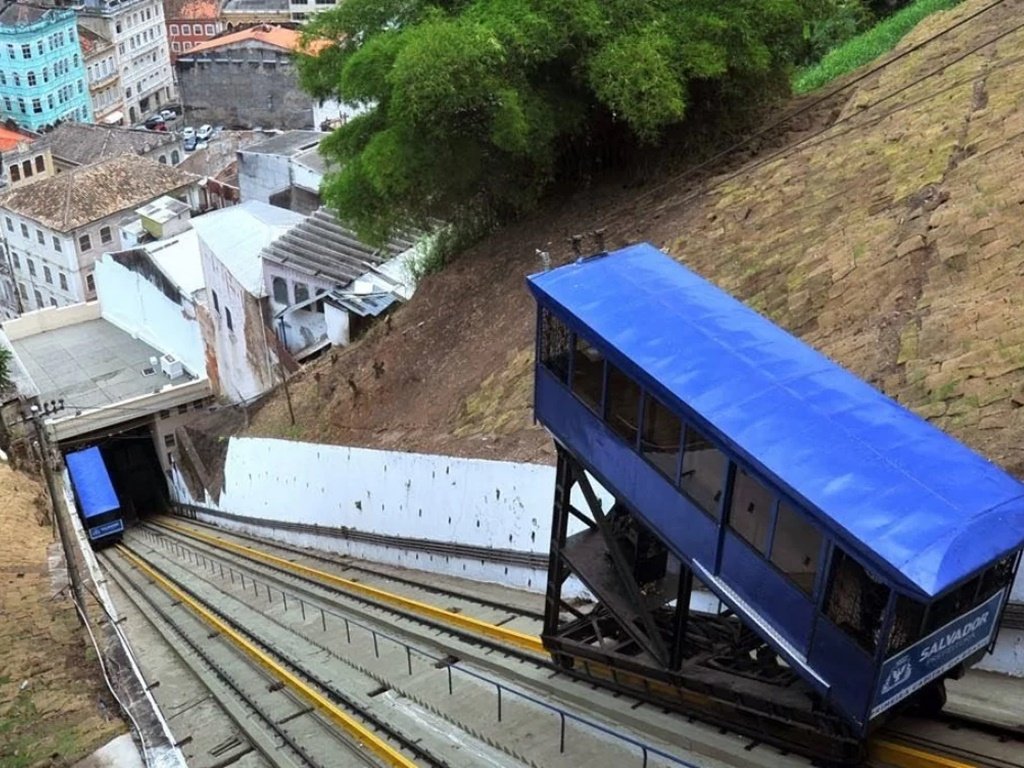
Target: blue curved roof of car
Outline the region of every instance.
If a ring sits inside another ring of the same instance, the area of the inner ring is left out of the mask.
[[[78,500],[84,518],[89,518],[119,508],[119,503],[99,448],[92,447],[84,450],[66,454],[65,460]]]
[[[858,552],[868,564],[902,585],[933,597],[1024,543],[1024,485],[1005,471],[886,396],[745,305],[648,244],[640,244],[531,276],[527,282],[540,303],[559,313],[608,350],[609,359],[660,396],[688,406],[714,428],[724,445],[773,478],[849,549]]]

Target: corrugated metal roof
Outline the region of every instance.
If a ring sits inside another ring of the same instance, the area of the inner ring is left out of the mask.
[[[342,225],[333,214],[324,209],[319,209],[303,222],[263,250],[263,258],[269,262],[279,264],[342,287],[411,247],[414,241],[407,235],[394,236],[381,250],[374,248],[360,241],[355,233]]]
[[[613,350],[608,358],[635,377],[653,379],[657,395],[690,407],[718,429],[726,445],[777,479],[782,488],[804,502],[831,531],[878,567],[933,597],[991,561],[1024,545],[1024,486],[1012,476],[648,244],[643,244],[529,277],[530,288],[545,304],[560,308]]]

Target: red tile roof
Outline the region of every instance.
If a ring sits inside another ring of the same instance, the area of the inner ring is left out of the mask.
[[[212,50],[236,43],[252,40],[264,43],[274,47],[293,52],[298,52],[301,48],[301,33],[287,28],[270,25],[259,25],[251,27],[198,44],[187,52],[185,56]],[[308,51],[315,52],[327,45],[327,41],[315,41]]]
[[[4,152],[12,150],[20,143],[30,143],[34,140],[30,137],[0,126],[0,152]]]
[[[208,20],[213,21],[219,19],[219,3],[215,0],[180,0],[176,2],[165,2],[165,16],[167,20],[181,19],[194,20]]]

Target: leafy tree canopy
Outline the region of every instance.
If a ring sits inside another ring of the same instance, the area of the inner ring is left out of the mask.
[[[438,217],[451,221],[500,217],[529,207],[564,167],[567,157],[607,151],[609,144],[657,142],[669,130],[694,119],[705,102],[750,98],[784,82],[787,67],[804,53],[807,21],[829,0],[378,0],[347,0],[337,7],[317,15],[305,28],[306,39],[336,41],[298,59],[302,85],[316,97],[372,104],[373,109],[332,133],[322,144],[323,153],[338,164],[324,185],[324,197],[366,237],[379,241],[396,226]]]

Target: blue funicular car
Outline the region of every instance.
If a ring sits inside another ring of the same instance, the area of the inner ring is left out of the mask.
[[[538,307],[534,413],[556,441],[558,459],[544,641],[556,660],[572,671],[785,747],[828,760],[857,762],[870,730],[904,705],[934,710],[944,705],[944,682],[992,648],[1024,543],[1024,484],[647,243],[583,259],[527,278]],[[595,599],[584,608],[562,595],[568,578],[579,578]],[[695,611],[699,587],[714,596],[718,611]],[[614,501],[602,504],[601,487]]]

